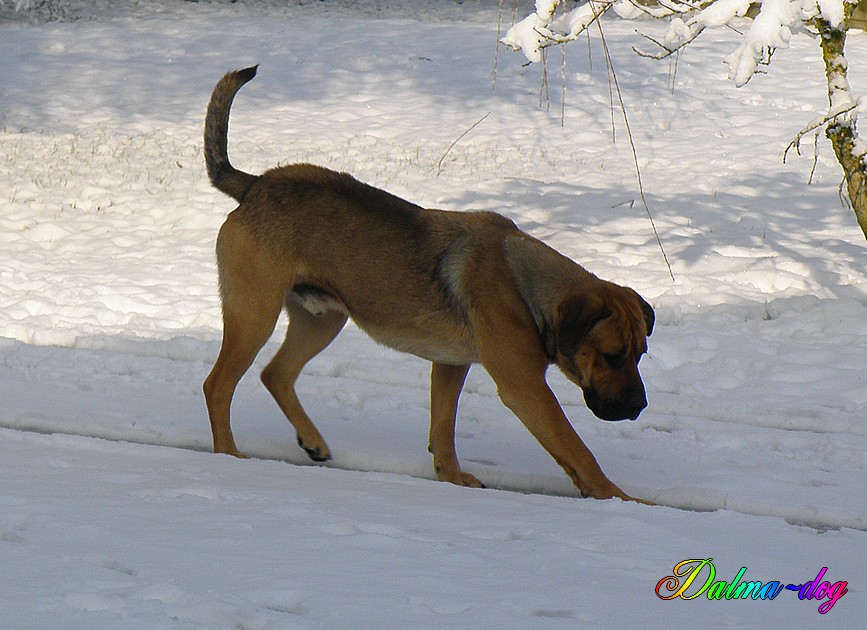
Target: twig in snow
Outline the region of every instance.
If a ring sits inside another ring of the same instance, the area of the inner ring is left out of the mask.
[[[561,46],[562,55],[561,56],[561,107],[560,116],[561,128],[565,128],[565,108],[567,84],[567,63],[566,50],[565,46]]]
[[[464,137],[469,133],[489,116],[491,112],[488,112],[457,137],[449,146],[436,163],[437,169],[436,175],[439,176],[442,169],[442,163],[454,146]]]
[[[811,185],[814,176],[818,161],[818,147],[819,131],[817,130],[814,135],[813,150],[813,161],[811,167],[810,175],[808,180],[808,184]]]
[[[668,75],[670,89],[672,94],[676,93],[675,92],[676,86],[676,80],[677,68],[680,56],[682,51],[678,51],[670,60],[669,69],[669,77]]]
[[[498,58],[500,42],[502,32],[503,0],[499,0],[499,8],[497,22],[497,32],[493,67],[492,74],[492,95],[495,91],[498,65]]]
[[[658,245],[672,280],[675,281],[675,277],[657,229],[644,192],[643,184],[637,152],[630,126],[624,100],[621,92],[611,56],[600,20],[595,21],[598,28],[613,89],[617,96],[624,121],[632,153],[641,200],[649,220]]]

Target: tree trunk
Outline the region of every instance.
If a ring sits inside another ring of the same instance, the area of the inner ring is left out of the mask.
[[[859,138],[856,129],[857,113],[853,110],[849,113],[836,117],[829,125],[825,133],[831,142],[839,163],[843,169],[849,199],[858,223],[867,239],[867,157],[863,153],[864,142]],[[855,4],[844,3],[845,19],[836,29],[828,22],[820,18],[816,19],[815,24],[818,30],[826,71],[830,108],[832,113],[840,107],[853,102],[847,78],[847,62],[844,55],[844,49],[849,21]],[[859,148],[862,154],[858,154]]]

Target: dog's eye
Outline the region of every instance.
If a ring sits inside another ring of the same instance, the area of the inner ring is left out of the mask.
[[[625,361],[626,355],[626,351],[621,351],[614,353],[602,353],[603,358],[606,362],[611,368],[617,368],[623,365]]]

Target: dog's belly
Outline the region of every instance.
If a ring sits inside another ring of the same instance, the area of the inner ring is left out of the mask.
[[[362,329],[375,341],[395,350],[408,353],[436,363],[447,363],[453,365],[464,365],[478,361],[478,357],[475,351],[456,340],[442,340],[397,334],[393,331],[374,331],[367,329]]]
[[[478,358],[477,352],[473,344],[463,335],[447,337],[423,331],[384,329],[368,326],[361,322],[354,320],[374,341],[393,349],[420,357],[429,361],[448,364],[461,365],[477,362]]]
[[[446,317],[431,317],[419,318],[413,321],[391,321],[387,327],[373,322],[388,320],[380,313],[359,313],[350,309],[340,300],[331,294],[316,286],[308,284],[298,284],[289,292],[288,297],[296,302],[313,315],[321,316],[330,311],[338,311],[350,316],[357,325],[375,341],[385,346],[434,362],[458,365],[468,364],[478,361],[477,351],[466,326],[451,321]]]

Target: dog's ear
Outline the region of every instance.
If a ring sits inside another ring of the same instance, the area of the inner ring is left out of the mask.
[[[600,321],[611,315],[611,311],[595,293],[588,293],[579,295],[572,295],[563,300],[558,308],[558,320],[556,328],[557,348],[560,353],[566,356],[571,356],[575,354],[589,331]]]
[[[644,316],[647,330],[647,336],[651,336],[655,322],[655,314],[651,305],[636,292],[635,293],[636,297],[638,298],[640,307]]]

